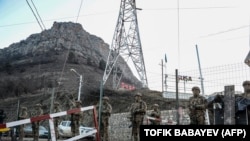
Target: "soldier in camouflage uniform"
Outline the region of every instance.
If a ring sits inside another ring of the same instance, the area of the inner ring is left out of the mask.
[[[5,114],[3,109],[0,109],[0,124],[3,124],[6,117],[6,114]],[[1,141],[2,133],[1,131],[0,134],[0,141]]]
[[[134,137],[134,141],[137,141],[141,140],[139,138],[140,134],[139,136],[140,131],[139,128],[141,124],[142,126],[143,122],[144,116],[146,113],[147,107],[146,102],[145,102],[140,98],[142,97],[141,93],[136,93],[135,97],[135,101],[136,102],[132,103],[130,110],[131,115],[132,129],[132,136]]]
[[[205,113],[207,106],[207,101],[204,97],[200,95],[200,88],[196,86],[195,86],[192,88],[193,96],[189,98],[189,103],[188,107],[189,109],[190,125],[205,125]]]
[[[246,117],[246,124],[250,125],[249,124],[250,118],[250,81],[246,80],[247,81],[244,81],[242,85],[244,90],[244,93],[241,94],[235,97],[235,103],[236,109],[237,111],[239,107],[237,106],[241,105],[242,108],[244,106],[244,112],[245,110],[247,111],[243,113],[247,113],[248,114],[243,116]],[[237,117],[241,115],[238,115],[242,112],[238,111],[236,113],[237,120],[239,120],[238,118],[240,117]],[[237,124],[241,124],[243,123],[239,123]]]
[[[70,123],[71,128],[72,136],[76,133],[74,133],[75,131],[74,118],[74,114],[73,112],[70,116],[71,125]],[[76,108],[76,102],[73,98],[71,101],[70,99],[69,107],[70,105],[70,109],[72,109]]]
[[[33,137],[33,141],[38,141],[39,139],[39,131],[40,121],[35,121],[37,122],[32,122],[32,127]],[[43,111],[41,107],[43,106],[40,104],[36,104],[35,107],[35,112],[33,116],[38,116],[43,115]]]
[[[27,119],[28,117],[27,107],[21,107],[21,111],[19,115],[19,120]],[[23,141],[24,136],[25,137],[24,133],[24,129],[22,128],[24,128],[24,124],[23,124],[19,126],[19,141]]]
[[[103,141],[108,141],[109,139],[108,129],[109,123],[109,119],[112,111],[112,107],[110,103],[109,104],[109,99],[106,95],[105,97],[104,95],[102,104],[101,109],[101,118],[100,133],[102,140]],[[99,105],[95,106],[98,108],[99,108]]]
[[[76,136],[79,135],[80,131],[79,130],[80,126],[83,122],[83,114],[81,111],[76,113],[71,114],[71,128],[72,136]],[[75,101],[75,107],[73,108],[81,108],[81,106],[82,102],[80,100],[76,100],[78,101]]]
[[[60,122],[60,117],[56,117],[52,120],[54,120],[53,123],[54,121],[54,126],[56,138],[57,140],[59,137],[58,130],[58,126]],[[54,111],[52,112],[56,113],[61,112],[60,106],[59,102],[54,102]]]
[[[242,95],[245,99],[246,98],[250,99],[250,81],[246,80],[247,81],[244,81],[242,85],[244,89],[244,93],[242,93]]]
[[[250,98],[250,81],[247,80],[243,82],[244,92],[243,97],[247,99],[248,99],[247,114],[247,119],[248,117],[247,121],[249,122],[247,122],[249,126],[250,124],[249,125],[250,118],[250,102],[249,104]]]
[[[159,105],[158,104],[154,104],[153,106],[153,110],[150,115],[150,117],[156,118],[156,120],[151,120],[153,119],[148,120],[151,122],[151,125],[160,125],[161,121],[161,111],[159,109]]]

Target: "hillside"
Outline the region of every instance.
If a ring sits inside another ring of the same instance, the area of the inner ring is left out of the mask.
[[[74,69],[80,74],[83,75],[83,93],[89,89],[95,89],[99,87],[103,76],[109,51],[109,45],[100,38],[85,31],[79,23],[66,22],[60,23],[54,22],[52,29],[45,30],[40,33],[32,34],[28,38],[17,43],[10,44],[10,46],[0,50],[0,99],[4,99],[9,97],[33,94],[46,93],[48,92],[48,88],[56,87],[57,91],[55,91],[61,93],[69,92],[73,95],[78,94],[79,76],[69,70]],[[121,58],[119,58],[118,68],[125,67],[124,75],[121,81],[133,85],[140,89],[140,81],[135,77],[125,61]],[[105,87],[109,89],[112,85],[112,78],[106,81]]]
[[[17,119],[18,108],[22,106],[28,107],[30,115],[32,115],[32,111],[35,104],[39,103],[43,105],[43,109],[45,114],[50,112],[50,110],[52,99],[61,103],[61,110],[68,110],[70,107],[70,101],[77,98],[78,94],[79,80],[79,76],[72,72],[71,69],[75,69],[78,73],[83,75],[83,80],[80,99],[83,103],[83,106],[88,106],[97,104],[100,97],[100,85],[104,72],[107,58],[109,51],[109,45],[100,38],[85,31],[80,24],[68,22],[62,23],[55,22],[52,28],[39,33],[30,35],[28,38],[17,43],[14,43],[8,47],[0,50],[0,109],[4,109],[8,117],[5,121],[12,121]],[[120,58],[118,66],[119,67],[125,66],[125,74],[121,81],[135,86],[136,90],[132,91],[122,90],[112,90],[112,75],[107,81],[103,89],[103,95],[106,95],[110,97],[110,101],[113,106],[113,113],[127,112],[130,105],[133,101],[133,94],[139,90],[143,94],[143,98],[147,103],[150,110],[152,104],[158,103],[161,109],[173,109],[175,106],[175,101],[162,98],[161,92],[156,91],[152,91],[148,89],[142,89],[141,84],[137,78],[134,75],[124,60]],[[87,121],[92,118],[86,118]]]

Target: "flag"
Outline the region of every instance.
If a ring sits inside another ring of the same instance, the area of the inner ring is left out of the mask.
[[[165,63],[167,63],[167,57],[165,53]]]

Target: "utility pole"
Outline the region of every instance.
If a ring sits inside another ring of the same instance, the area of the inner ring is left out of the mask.
[[[163,70],[163,58],[161,61],[162,74],[162,94],[164,91],[164,83]]]
[[[202,75],[200,61],[199,57],[198,48],[196,44],[196,49],[198,61],[199,67],[200,77],[201,83],[202,93],[203,97],[205,95],[203,81],[203,76]],[[208,125],[210,125],[209,117],[208,113],[208,109],[206,109],[205,116],[206,120]]]
[[[80,100],[81,92],[82,85],[83,79],[82,81],[83,77],[83,76],[76,71],[75,69],[71,69],[71,71],[75,73],[77,76],[78,74],[80,81],[79,79],[79,83],[78,96],[78,100],[77,98],[78,102]]]
[[[167,93],[167,86],[168,88],[167,83],[167,79],[168,75],[167,74],[167,55],[165,53],[165,90]]]
[[[197,45],[196,44],[196,49],[198,61],[199,68],[200,76],[201,83],[202,91],[202,95],[204,95],[204,91],[203,78],[201,70],[201,68],[199,56],[198,49]]]
[[[178,75],[178,71],[176,68],[175,72],[176,78],[176,117],[177,125],[181,124],[179,122],[179,111],[178,113],[179,107],[179,99],[178,92],[179,94],[178,89],[178,84],[179,80]]]

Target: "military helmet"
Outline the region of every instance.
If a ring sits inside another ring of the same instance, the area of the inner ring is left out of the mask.
[[[134,95],[136,96],[140,96],[141,97],[142,96],[141,93],[140,94],[139,92]]]
[[[27,107],[21,107],[21,109],[26,110],[27,110]]]
[[[250,81],[247,80],[243,82],[242,86],[250,85]]]
[[[103,100],[109,100],[109,99],[106,95],[105,97],[104,95]]]
[[[192,86],[192,91],[197,90],[199,90],[200,93],[200,88],[198,86],[194,86],[193,88]]]
[[[75,102],[81,104],[83,103],[79,100],[78,100]]]
[[[41,107],[42,105],[39,103],[34,106],[38,107]]]
[[[157,104],[155,104],[152,106],[159,107],[159,105]]]

